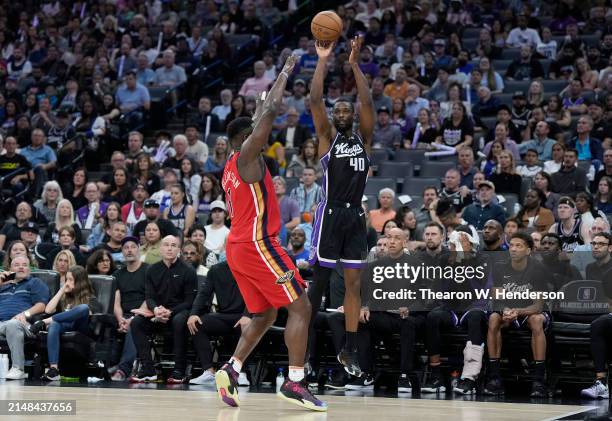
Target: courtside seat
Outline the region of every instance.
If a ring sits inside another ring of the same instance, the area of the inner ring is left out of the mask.
[[[63,374],[68,373],[80,376],[83,372],[82,367],[89,364],[90,367],[95,367],[95,361],[103,361],[106,367],[110,365],[111,349],[108,340],[116,326],[109,326],[109,322],[114,319],[113,309],[116,287],[115,277],[100,275],[89,275],[89,279],[95,291],[96,297],[101,306],[100,313],[93,314],[90,318],[90,326],[93,332],[92,336],[74,331],[66,332],[61,335],[60,367]],[[39,334],[42,348],[46,349],[46,331]]]

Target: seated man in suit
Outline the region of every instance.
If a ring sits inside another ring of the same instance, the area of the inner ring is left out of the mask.
[[[193,337],[193,342],[202,366],[203,374],[190,380],[189,384],[210,385],[215,385],[215,377],[212,365],[213,354],[209,335],[227,336],[239,333],[238,329],[243,329],[249,324],[251,320],[247,312],[243,299],[227,262],[223,262],[213,266],[208,273],[206,279],[200,283],[198,292],[192,306],[187,324],[190,333]],[[240,373],[239,380],[239,385],[249,386],[245,373]],[[214,296],[216,296],[216,312],[211,312]]]

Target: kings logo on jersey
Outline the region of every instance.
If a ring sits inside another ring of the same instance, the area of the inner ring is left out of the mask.
[[[354,157],[359,156],[364,151],[361,145],[357,144],[354,144],[350,147],[348,143],[340,143],[335,145],[335,158]]]

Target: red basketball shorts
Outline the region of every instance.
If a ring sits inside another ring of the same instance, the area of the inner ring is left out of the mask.
[[[229,266],[235,278],[249,312],[254,313],[260,313],[272,307],[277,308],[284,307],[297,300],[305,289],[305,284],[293,262],[281,246],[276,238],[267,238],[254,242],[244,242],[236,243],[228,242],[226,246],[226,255]]]

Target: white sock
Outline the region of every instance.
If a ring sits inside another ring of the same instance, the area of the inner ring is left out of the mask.
[[[229,363],[236,372],[240,374],[241,370],[243,363],[237,358],[233,356],[232,356],[229,361]]]
[[[290,366],[289,369],[289,379],[294,382],[298,382],[303,380],[304,376],[304,367],[300,367]]]

